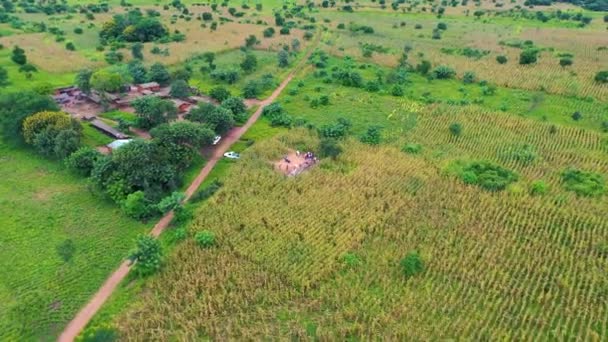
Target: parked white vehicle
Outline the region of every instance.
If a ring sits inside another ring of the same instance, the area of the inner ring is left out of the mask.
[[[216,137],[215,135],[212,145],[217,145],[220,141],[221,140],[221,136],[217,135]]]
[[[240,154],[233,151],[229,151],[229,152],[224,153],[224,157],[231,159],[238,159],[240,158]]]

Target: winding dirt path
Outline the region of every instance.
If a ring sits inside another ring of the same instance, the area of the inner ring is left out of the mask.
[[[281,93],[293,78],[296,73],[305,65],[308,58],[313,51],[320,39],[319,34],[313,43],[310,46],[307,53],[298,63],[270,96],[259,103],[259,107],[243,126],[234,128],[225,136],[222,139],[213,152],[211,157],[185,192],[185,197],[184,202],[188,201],[206,178],[217,163],[234,143],[238,141],[243,134],[259,119],[265,106],[271,104]],[[67,325],[57,340],[63,342],[69,342],[73,341],[85,327],[128,274],[130,269],[130,262],[126,259],[106,280],[101,287],[88,302]],[[162,217],[155,225],[150,233],[153,237],[157,237],[166,229],[173,218],[173,212],[171,211]]]

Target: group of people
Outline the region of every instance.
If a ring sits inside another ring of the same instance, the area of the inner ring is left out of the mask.
[[[313,152],[308,151],[304,153],[304,157],[305,161],[301,164],[296,162],[291,167],[292,161],[287,154],[283,157],[283,161],[288,165],[285,165],[285,171],[287,171],[289,175],[296,175],[313,164],[317,163],[318,159]],[[295,154],[298,158],[303,154],[298,150]]]

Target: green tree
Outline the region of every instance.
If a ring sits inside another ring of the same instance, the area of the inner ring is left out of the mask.
[[[248,52],[245,56],[244,60],[241,62],[240,66],[243,71],[247,72],[251,72],[255,70],[257,66],[257,60],[256,56]]]
[[[247,108],[242,98],[238,97],[230,97],[221,102],[221,106],[229,110],[235,115],[243,114],[247,112]]]
[[[160,63],[156,63],[151,66],[148,75],[149,82],[150,81],[156,82],[162,85],[166,85],[170,83],[171,78],[170,74],[164,65]]]
[[[70,155],[65,161],[67,167],[71,170],[81,175],[86,177],[90,176],[96,162],[103,156],[100,152],[93,148],[86,146],[80,148]]]
[[[229,91],[226,88],[220,86],[212,88],[209,94],[212,98],[220,102],[221,102],[230,97],[231,95]]]
[[[131,47],[131,52],[134,59],[142,60],[144,59],[143,50],[144,45],[140,42],[135,42]]]
[[[204,122],[208,124],[215,132],[221,135],[225,133],[233,127],[235,123],[234,117],[233,113],[229,110],[220,106],[219,106],[209,113]]]
[[[524,65],[532,64],[537,62],[537,60],[538,50],[534,48],[528,48],[523,50],[520,54],[519,64]]]
[[[78,88],[83,92],[87,94],[90,94],[91,88],[91,78],[93,74],[93,72],[89,69],[81,69],[76,76],[75,83]]]
[[[4,142],[23,142],[23,137],[22,133],[23,121],[29,116],[39,112],[48,111],[58,111],[59,108],[54,100],[50,97],[46,95],[42,95],[31,90],[23,90],[16,92],[4,92],[0,94],[0,126],[2,129],[2,135]]]
[[[508,60],[506,56],[502,55],[500,55],[496,57],[496,61],[500,64],[504,64],[507,63]]]
[[[147,71],[144,65],[141,60],[137,59],[132,59],[127,65],[127,69],[130,75],[133,80],[133,82],[138,84],[145,83],[148,79]]]
[[[246,48],[250,48],[257,44],[258,42],[258,40],[256,36],[254,35],[250,35],[246,38],[245,42],[245,46]]]
[[[275,29],[272,27],[267,27],[263,32],[263,36],[267,38],[273,37],[275,33]]]
[[[11,57],[12,61],[19,65],[25,65],[27,62],[27,57],[25,53],[25,50],[21,49],[19,46],[15,46],[13,49]]]
[[[4,67],[0,66],[0,87],[2,87],[8,85],[9,81],[8,73],[6,69]]]
[[[186,98],[190,96],[190,88],[187,82],[181,79],[178,79],[171,84],[170,93],[171,96],[177,98]]]
[[[106,69],[101,69],[92,74],[90,80],[90,87],[96,90],[103,92],[117,92],[126,84],[125,80],[121,74],[117,71]]]
[[[152,128],[160,124],[168,122],[177,119],[177,110],[173,102],[154,96],[144,96],[146,97],[141,97],[132,102],[132,105],[138,117],[137,122],[137,126],[146,129]]]
[[[277,59],[278,57],[278,66],[282,68],[284,68],[288,66],[289,64],[289,56],[288,52],[282,49],[278,52]]]
[[[430,61],[426,60],[422,60],[416,67],[416,71],[423,75],[427,75],[431,69],[431,65]]]
[[[156,127],[150,131],[151,136],[162,144],[167,144],[167,143],[191,147],[197,149],[212,143],[215,133],[208,126],[195,122],[182,121],[171,124],[163,124]]]
[[[559,60],[559,62],[560,66],[564,67],[569,66],[573,64],[573,62],[572,58],[568,57],[564,57]]]
[[[202,58],[204,61],[208,63],[209,69],[211,70],[215,69],[214,61],[216,56],[215,57],[215,53],[211,52],[206,52],[202,54]]]
[[[143,235],[138,238],[136,243],[137,245],[136,249],[130,253],[129,259],[131,263],[135,263],[135,272],[140,276],[147,276],[156,272],[161,268],[163,255],[160,243],[152,237],[148,235]]]
[[[79,122],[71,118],[68,114],[60,112],[39,112],[26,118],[23,122],[23,137],[26,143],[30,144],[40,153],[46,156],[53,156],[62,159],[77,150],[80,145],[80,140],[82,128]]]

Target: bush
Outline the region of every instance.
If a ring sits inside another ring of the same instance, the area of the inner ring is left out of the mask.
[[[275,126],[291,127],[293,121],[292,117],[288,115],[280,104],[276,102],[266,106],[263,110],[262,115],[268,117],[271,123],[271,126]]]
[[[380,143],[381,139],[381,131],[380,127],[376,126],[373,126],[368,128],[366,132],[360,137],[360,141],[367,144],[372,145],[377,145]]]
[[[142,276],[146,276],[154,273],[160,269],[162,265],[162,251],[160,243],[152,237],[148,235],[141,235],[136,242],[137,246],[135,250],[131,252],[128,259],[132,262],[136,262],[134,269],[137,275]]]
[[[328,124],[324,125],[319,128],[318,133],[321,138],[330,138],[337,139],[345,137],[348,133],[352,125],[348,119],[343,118],[339,118],[335,124]]]
[[[275,33],[275,29],[271,27],[267,27],[263,32],[263,36],[267,38],[273,37]]]
[[[397,84],[391,88],[391,95],[397,97],[402,96],[404,95],[404,91],[403,87]]]
[[[437,29],[442,30],[447,30],[447,24],[443,23],[444,22],[439,22],[437,25]]]
[[[190,203],[194,203],[205,200],[209,198],[218,191],[223,185],[224,184],[218,181],[219,180],[214,180],[213,182],[204,188],[196,192],[190,199]]]
[[[582,114],[578,111],[575,112],[571,115],[573,116],[571,116],[574,121],[578,121],[582,119]]]
[[[563,57],[565,58],[561,58],[559,61],[560,66],[565,67],[565,66],[569,66],[573,64],[573,60],[569,57]]]
[[[424,271],[425,267],[422,259],[418,252],[414,251],[407,254],[400,262],[400,266],[403,274],[406,278],[410,278]]]
[[[417,154],[421,152],[422,148],[423,147],[419,144],[413,143],[408,143],[401,149],[403,152],[411,154]]]
[[[332,138],[321,138],[319,145],[319,153],[320,157],[324,158],[328,157],[332,159],[336,159],[342,152],[342,148],[339,145],[337,140]]]
[[[79,27],[77,27],[74,29],[74,33],[77,34],[81,34],[83,33],[83,29]]]
[[[213,247],[216,243],[216,239],[214,233],[211,232],[207,230],[202,230],[204,231],[197,232],[194,237],[194,238],[198,245],[202,248],[208,248]]]
[[[449,79],[455,76],[456,72],[451,68],[447,66],[441,65],[443,66],[439,66],[433,70],[432,74],[434,78],[439,79]]]
[[[542,180],[532,181],[530,188],[529,193],[534,196],[543,195],[549,192],[549,186]]]
[[[183,193],[179,192],[175,191],[177,192],[174,192],[170,195],[162,199],[156,206],[158,211],[162,214],[166,213],[179,207],[185,196]]]
[[[606,186],[605,181],[601,174],[591,172],[587,172],[571,168],[562,172],[562,181],[565,189],[574,192],[579,196],[594,197],[598,197],[602,195],[606,192]]]
[[[56,250],[58,254],[64,262],[69,262],[72,258],[74,254],[76,249],[74,243],[71,239],[66,239],[60,244],[56,247]]]
[[[523,165],[529,165],[535,161],[538,155],[532,145],[525,144],[520,147],[516,147],[511,151],[510,156],[512,158]]]
[[[73,42],[67,42],[65,46],[67,50],[71,51],[75,51],[76,49],[76,48]]]
[[[608,70],[604,71],[600,71],[595,75],[594,80],[599,83],[608,83]]]
[[[506,186],[518,180],[518,175],[512,171],[490,162],[484,161],[480,162],[473,162],[465,166],[459,173],[461,180],[467,184],[475,184],[488,191],[497,191],[504,190]]]
[[[155,207],[150,201],[145,198],[145,193],[142,191],[137,191],[128,195],[122,205],[122,209],[127,216],[140,220],[146,219],[157,214]]]
[[[534,48],[527,48],[529,49],[524,49],[520,54],[519,64],[524,65],[532,64],[537,62],[537,58],[538,50]]]
[[[449,127],[449,129],[450,133],[454,136],[459,136],[462,134],[463,128],[461,124],[459,123],[452,123]]]
[[[474,72],[468,71],[464,73],[463,78],[463,83],[468,84],[475,83],[476,81],[476,76]]]
[[[90,147],[81,147],[69,156],[65,161],[67,167],[73,171],[81,175],[86,177],[90,176],[92,170],[96,161],[103,156],[99,151]]]
[[[500,55],[496,57],[496,61],[500,64],[504,64],[507,63],[508,60],[506,56],[502,55]]]

